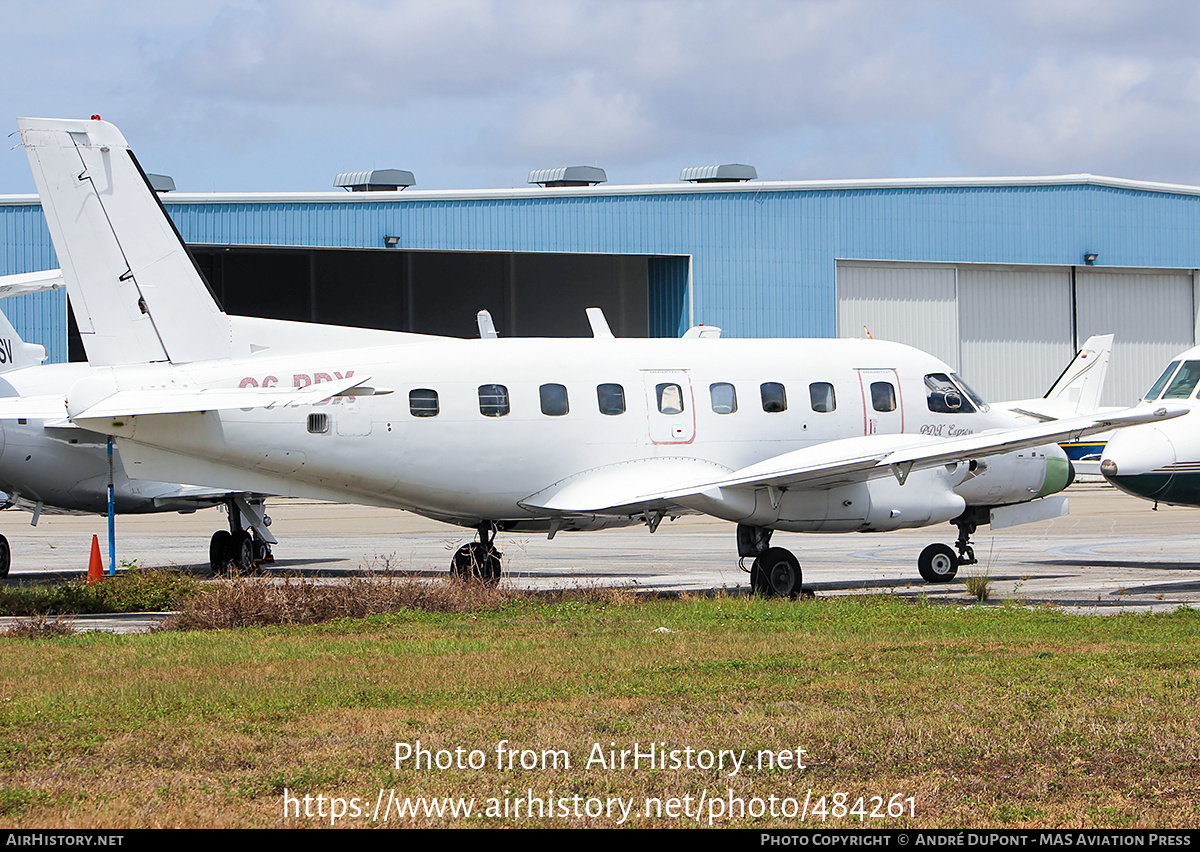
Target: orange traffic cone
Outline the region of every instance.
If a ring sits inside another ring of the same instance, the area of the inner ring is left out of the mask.
[[[88,584],[102,581],[103,577],[103,570],[99,545],[98,540],[98,536],[94,535],[93,540],[88,571]]]

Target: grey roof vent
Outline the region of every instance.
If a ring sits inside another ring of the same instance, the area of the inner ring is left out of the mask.
[[[533,170],[529,172],[528,183],[541,185],[545,187],[587,186],[599,184],[607,181],[606,173],[602,168],[587,166],[573,166]]]
[[[393,191],[415,185],[415,177],[411,171],[394,169],[378,169],[376,170],[350,172],[338,174],[333,186],[344,187],[353,192],[371,191]]]
[[[719,165],[684,168],[680,174],[680,180],[697,183],[738,182],[753,180],[757,179],[756,169],[752,166],[740,164],[725,164]]]
[[[176,190],[176,186],[172,177],[166,175],[148,174],[146,176],[153,190],[160,193],[165,193]]]

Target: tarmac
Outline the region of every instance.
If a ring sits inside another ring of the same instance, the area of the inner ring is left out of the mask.
[[[984,574],[990,581],[989,605],[1048,606],[1075,613],[1161,612],[1200,604],[1200,509],[1151,505],[1100,483],[1076,483],[1068,491],[1069,516],[995,531],[983,526],[972,539],[979,564],[962,567],[953,583],[925,584],[916,570],[917,555],[930,542],[953,543],[958,531],[950,524],[892,533],[856,534],[775,534],[772,544],[793,549],[802,563],[804,591],[820,597],[847,594],[918,596],[955,605],[978,605],[966,589],[966,578]],[[561,533],[552,541],[537,535],[500,534],[496,542],[504,554],[505,584],[522,590],[601,586],[671,593],[748,593],[748,574],[738,566],[734,524],[706,518],[686,517],[662,523],[653,536],[645,526],[588,533]],[[394,510],[293,499],[269,500],[276,559],[264,570],[265,577],[302,576],[333,582],[365,572],[394,571],[430,579],[446,576],[452,552],[474,533]],[[86,574],[93,535],[98,536],[107,569],[107,521],[101,516],[43,515],[37,527],[30,526],[31,514],[12,509],[0,513],[0,532],[8,538],[13,558],[8,584],[46,582]],[[118,516],[116,523],[116,567],[164,567],[208,577],[208,546],[211,533],[226,526],[225,515],[216,509],[189,514]],[[78,618],[75,628],[136,632],[154,627],[160,616]]]

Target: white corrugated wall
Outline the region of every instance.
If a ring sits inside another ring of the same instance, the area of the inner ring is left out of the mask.
[[[838,336],[861,337],[864,323],[875,338],[892,339],[919,347],[955,366],[968,382],[988,400],[1001,401],[1041,396],[1060,374],[1082,342],[1091,334],[1114,333],[1115,342],[1102,404],[1123,406],[1137,400],[1173,355],[1193,345],[1197,320],[1192,271],[1076,268],[1072,299],[1072,267],[1006,266],[844,261],[838,263]]]

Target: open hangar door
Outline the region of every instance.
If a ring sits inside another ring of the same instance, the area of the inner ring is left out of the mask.
[[[332,249],[193,245],[188,248],[219,303],[230,314],[463,337],[477,337],[476,311],[488,309],[501,336],[577,337],[592,336],[584,309],[595,306],[602,308],[615,335],[623,337],[676,336],[686,328],[689,257],[592,254],[412,251],[401,249]],[[73,316],[69,316],[69,359],[85,360]]]
[[[863,337],[865,325],[874,338],[896,340],[925,350],[954,366],[987,399],[998,401],[1042,396],[1089,335],[1113,332],[1115,342],[1102,404],[1123,406],[1138,400],[1172,356],[1194,344],[1196,321],[1196,277],[1192,270],[1099,269],[1094,267],[1002,266],[968,264],[930,264],[845,261],[837,264],[838,337]]]

